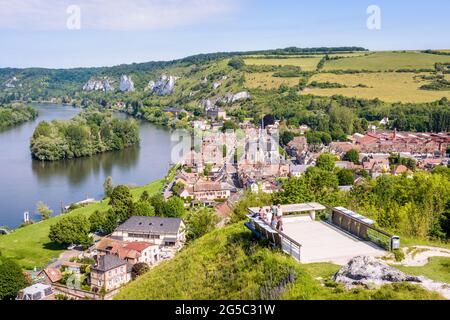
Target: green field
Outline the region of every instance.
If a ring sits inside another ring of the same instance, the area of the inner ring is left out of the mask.
[[[395,266],[397,268],[408,274],[419,276],[424,276],[432,280],[443,282],[450,284],[450,258],[446,257],[431,257],[427,265],[421,267],[417,267]]]
[[[0,236],[0,251],[4,256],[14,258],[24,269],[30,269],[43,267],[53,258],[57,258],[64,248],[58,247],[51,243],[48,237],[50,226],[58,222],[63,216],[59,216],[22,228],[20,228],[8,235]],[[65,215],[86,215],[88,216],[97,210],[106,210],[108,207],[108,199],[104,201],[75,210]],[[159,180],[145,186],[136,188],[131,191],[136,200],[146,189],[151,195],[160,191],[163,185],[163,180]]]
[[[292,77],[286,78],[278,77],[274,77],[272,72],[266,72],[264,73],[249,73],[245,75],[245,86],[250,89],[254,89],[258,88],[267,90],[274,89],[279,89],[280,85],[285,84],[290,87],[298,85],[300,78],[298,77]]]
[[[323,69],[324,71],[337,70],[357,70],[380,71],[407,69],[433,69],[436,62],[445,63],[450,63],[450,56],[443,56],[410,51],[408,52],[378,52],[365,56],[354,57],[342,59],[327,61]]]
[[[390,102],[418,103],[435,101],[445,97],[450,98],[450,91],[431,91],[418,89],[423,85],[430,83],[430,81],[421,79],[420,76],[429,74],[423,73],[419,74],[411,73],[396,73],[385,72],[381,73],[369,73],[347,74],[339,75],[331,73],[320,73],[311,77],[310,81],[338,83],[348,86],[345,88],[325,88],[327,89],[316,88],[306,89],[303,93],[321,96],[344,95],[342,96],[370,99],[378,98],[383,101]],[[360,83],[367,87],[359,87]],[[446,79],[450,79],[449,74]]]
[[[266,58],[249,58],[243,59],[247,65],[253,65],[260,66],[264,65],[275,66],[295,66],[299,67],[304,71],[314,71],[322,58],[322,56],[313,56],[310,58],[282,58],[278,59]]]
[[[307,300],[328,299],[332,300],[373,299],[389,300],[404,299],[443,299],[439,294],[429,292],[416,285],[404,284],[388,285],[376,290],[355,289],[347,292],[342,285],[333,283],[330,278],[340,267],[332,264],[322,264],[302,265],[289,256],[256,242],[249,230],[239,223],[212,232],[190,244],[173,259],[162,263],[141,277],[125,286],[114,299],[121,300],[180,300],[184,299],[239,300],[245,299],[256,300],[278,299]],[[294,276],[295,280],[290,283],[287,279]]]

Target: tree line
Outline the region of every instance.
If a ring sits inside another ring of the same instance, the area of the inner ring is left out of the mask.
[[[30,106],[26,106],[22,104],[16,104],[12,105],[0,106],[0,129],[11,127],[28,121],[33,120],[37,117],[38,111]]]
[[[82,157],[113,150],[120,150],[133,145],[139,142],[139,127],[136,121],[132,119],[119,119],[113,118],[111,113],[102,112],[91,110],[85,110],[71,120],[65,121],[40,122],[36,128],[31,139],[30,147],[32,154],[36,159],[50,161]]]

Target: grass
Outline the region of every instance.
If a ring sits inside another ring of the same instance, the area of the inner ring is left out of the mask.
[[[336,70],[358,70],[381,71],[405,69],[434,69],[434,64],[437,62],[445,63],[450,61],[450,56],[442,56],[417,52],[410,51],[406,52],[377,52],[367,56],[360,56],[343,59],[328,61],[326,62],[323,71]]]
[[[310,58],[283,58],[279,59],[265,58],[264,59],[260,58],[249,58],[243,59],[247,65],[255,65],[262,66],[260,65],[279,66],[295,66],[299,67],[304,71],[314,71],[322,58],[322,56],[313,56]]]
[[[45,221],[42,221],[19,229],[8,235],[0,236],[0,251],[4,256],[12,258],[18,262],[24,269],[32,269],[36,267],[40,268],[45,266],[51,259],[59,256],[65,249],[52,243],[48,237],[50,226],[58,222],[64,216],[57,216]],[[106,210],[108,207],[108,199],[104,201],[81,208],[75,210],[65,215],[84,215],[88,216],[97,210]],[[145,190],[150,194],[154,194],[160,191],[163,185],[163,180],[159,180],[145,186],[132,189],[131,191],[136,200]]]
[[[424,276],[432,280],[443,282],[450,284],[450,258],[446,257],[431,257],[428,264],[424,266],[416,267],[404,266],[400,266],[396,265],[395,267],[408,274],[413,275],[420,276]]]
[[[266,90],[277,89],[283,84],[285,84],[290,87],[292,87],[299,84],[300,77],[286,78],[274,77],[272,72],[264,73],[250,73],[245,75],[245,86],[250,89],[257,89],[257,88]]]
[[[201,300],[210,299],[238,300],[247,299],[305,299],[309,300],[330,299],[443,299],[439,294],[429,292],[416,285],[404,284],[399,284],[384,286],[378,290],[357,289],[349,291],[344,290],[342,285],[333,283],[329,278],[338,270],[338,266],[331,264],[322,264],[302,265],[283,253],[270,249],[262,243],[256,242],[251,233],[241,224],[234,224],[208,234],[185,247],[174,259],[164,262],[136,280],[125,286],[114,299],[121,300],[166,300],[197,299]],[[318,277],[327,278],[330,285],[323,286],[319,281],[314,279]]]
[[[344,96],[371,99],[378,98],[383,101],[388,102],[396,102],[413,103],[430,102],[438,100],[444,97],[450,98],[450,91],[428,91],[419,89],[422,85],[430,83],[430,81],[421,79],[420,76],[430,74],[426,73],[417,74],[415,73],[402,73],[388,72],[386,73],[372,73],[346,74],[340,75],[329,73],[323,73],[317,74],[311,77],[310,81],[339,83],[347,86],[347,88],[329,88],[325,89],[315,88],[306,90],[305,93],[321,96],[343,95]],[[367,87],[358,87],[359,83]],[[448,74],[446,78],[450,79]]]

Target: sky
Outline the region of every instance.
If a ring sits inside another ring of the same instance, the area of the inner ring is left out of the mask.
[[[36,67],[59,68],[106,66],[128,63],[177,59],[195,54],[223,51],[237,51],[282,48],[294,46],[301,47],[361,46],[373,50],[434,49],[450,49],[450,25],[447,21],[450,4],[448,0],[411,1],[403,0],[313,0],[126,0],[0,0],[0,67]]]

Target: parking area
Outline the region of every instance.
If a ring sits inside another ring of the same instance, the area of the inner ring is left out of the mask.
[[[284,218],[284,233],[302,245],[301,250],[301,263],[331,262],[336,264],[343,265],[356,256],[362,255],[378,257],[386,255],[388,252],[370,242],[363,241],[325,222],[312,221],[308,216],[304,219],[293,218],[295,219]]]

